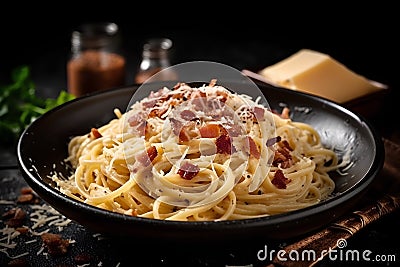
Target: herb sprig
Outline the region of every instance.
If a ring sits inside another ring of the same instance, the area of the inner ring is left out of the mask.
[[[23,65],[12,70],[11,75],[11,83],[9,84],[0,86],[0,143],[5,144],[15,144],[21,134],[26,127],[40,116],[57,106],[75,98],[73,95],[64,90],[61,90],[57,98],[42,98],[36,95],[35,86],[30,73],[30,67]]]

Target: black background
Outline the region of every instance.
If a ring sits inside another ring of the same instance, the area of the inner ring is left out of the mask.
[[[146,38],[163,36],[171,38],[174,43],[174,63],[196,60],[206,60],[217,61],[239,69],[245,68],[259,70],[277,61],[302,48],[310,48],[329,54],[355,71],[371,79],[392,85],[397,84],[398,37],[398,20],[393,7],[379,3],[357,5],[350,7],[344,4],[324,2],[320,5],[307,6],[305,2],[296,4],[283,2],[279,4],[243,2],[224,4],[220,9],[216,8],[215,3],[199,2],[183,3],[177,7],[168,2],[124,2],[113,1],[108,3],[88,2],[84,5],[72,2],[44,5],[16,3],[2,10],[1,20],[0,67],[1,78],[6,79],[10,69],[20,64],[31,64],[39,87],[48,85],[61,89],[66,86],[65,64],[69,54],[71,32],[78,25],[85,22],[104,21],[116,22],[120,27],[122,33],[125,52],[132,73],[140,57],[140,48]],[[127,83],[133,82],[133,73],[127,77]]]
[[[218,9],[215,2],[184,2],[178,5],[170,2],[127,2],[115,1],[103,3],[93,1],[82,3],[70,1],[63,3],[54,3],[46,5],[30,4],[15,2],[1,11],[0,22],[0,84],[6,83],[13,68],[22,64],[30,65],[32,74],[39,95],[46,97],[55,97],[60,90],[67,88],[66,63],[70,55],[70,43],[71,32],[82,23],[111,21],[118,24],[122,35],[123,51],[128,63],[126,83],[132,85],[141,56],[141,48],[147,38],[156,37],[170,37],[174,43],[170,62],[174,64],[199,60],[205,60],[223,63],[239,70],[246,69],[258,71],[285,58],[303,48],[313,49],[328,54],[354,71],[370,79],[389,85],[390,91],[386,98],[377,123],[385,126],[389,136],[400,129],[400,120],[397,108],[400,98],[398,73],[399,47],[398,34],[400,25],[396,8],[383,2],[363,3],[350,6],[344,3],[323,1],[319,4],[277,2],[255,3],[250,1],[222,3]]]

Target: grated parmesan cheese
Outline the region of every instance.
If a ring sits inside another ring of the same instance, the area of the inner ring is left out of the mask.
[[[29,233],[34,237],[40,236],[45,233],[48,233],[54,226],[60,232],[72,221],[50,206],[46,204],[38,205],[40,204],[32,204],[30,205],[26,205],[27,217],[29,219],[28,224],[23,226],[29,229]],[[14,228],[6,224],[0,230],[0,252],[4,254],[11,259],[15,259],[29,255],[28,251],[16,255],[12,255],[10,250],[15,250],[18,246],[18,238],[21,233]],[[35,255],[43,255],[48,258],[48,253],[44,252],[45,247],[42,245]],[[14,201],[4,200],[0,200],[0,205],[14,205],[18,204]],[[24,242],[24,244],[29,244],[37,242],[39,240],[35,238]],[[75,240],[69,240],[70,243],[75,243]]]

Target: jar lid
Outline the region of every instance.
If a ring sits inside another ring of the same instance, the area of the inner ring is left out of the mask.
[[[72,32],[72,36],[71,41],[73,46],[78,46],[95,48],[105,46],[111,45],[110,42],[118,42],[117,37],[119,32],[119,28],[116,23],[108,22],[95,22],[93,23],[89,23],[81,24],[77,29]]]

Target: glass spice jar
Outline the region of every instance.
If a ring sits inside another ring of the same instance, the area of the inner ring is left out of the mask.
[[[67,63],[67,73],[68,91],[77,97],[99,91],[119,87],[125,85],[126,71],[126,61],[121,49],[121,40],[118,25],[114,23],[105,22],[103,23],[90,23],[81,25],[78,29],[72,32],[71,43],[71,56]]]
[[[170,57],[170,53],[172,46],[172,40],[167,38],[152,38],[147,40],[143,46],[142,55],[142,59],[139,65],[139,67],[134,79],[136,83],[143,83],[146,81],[175,80],[176,76],[171,69],[171,72],[167,69],[171,66]]]

